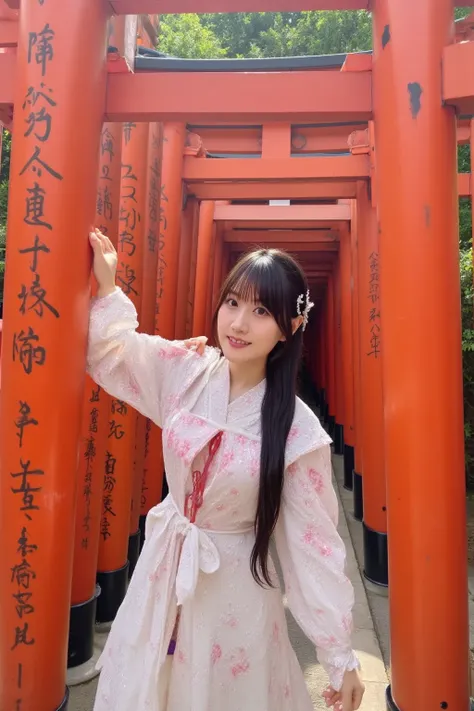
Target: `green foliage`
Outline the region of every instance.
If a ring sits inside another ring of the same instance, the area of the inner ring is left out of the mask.
[[[313,11],[315,12],[210,14],[200,15],[173,15],[163,16],[159,48],[163,51],[176,56],[189,58],[250,57],[268,57],[325,54],[371,49],[371,17],[366,11]]]
[[[455,20],[458,20],[463,18],[470,14],[474,9],[474,5],[469,8],[467,7],[455,8]]]
[[[213,31],[202,24],[198,15],[190,14],[186,15],[166,15],[161,18],[160,29],[159,50],[173,56],[185,58],[219,58],[225,56],[226,51]]]
[[[469,488],[474,490],[474,319],[473,298],[474,294],[473,283],[472,208],[471,199],[467,198],[460,199],[459,222],[460,268],[462,319],[462,345],[465,427],[466,480]],[[470,172],[470,149],[468,145],[458,147],[458,172]]]

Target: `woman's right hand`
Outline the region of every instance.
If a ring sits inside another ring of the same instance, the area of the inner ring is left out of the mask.
[[[97,228],[89,234],[91,246],[93,250],[93,271],[98,284],[98,297],[105,297],[116,289],[115,280],[118,260],[117,253],[113,245],[107,236],[103,235]]]

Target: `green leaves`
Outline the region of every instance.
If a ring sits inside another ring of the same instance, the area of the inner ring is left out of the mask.
[[[221,58],[226,56],[226,51],[222,46],[220,41],[211,29],[203,25],[198,15],[190,14],[186,15],[167,15],[162,17],[160,23],[160,29],[159,50],[175,57],[190,58]]]

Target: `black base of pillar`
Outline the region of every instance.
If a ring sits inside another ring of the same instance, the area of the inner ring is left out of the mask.
[[[139,527],[141,535],[140,538],[140,553],[142,549],[145,541],[145,535],[146,515],[141,515],[139,519]]]
[[[349,445],[344,445],[344,489],[351,491],[353,490],[353,474],[355,459],[355,455],[354,448]]]
[[[97,600],[101,593],[100,587],[96,585],[95,595],[89,600],[83,603],[76,605],[70,607],[70,622],[68,644],[68,652],[67,667],[72,668],[76,667],[90,660],[93,656],[94,634],[94,628],[96,617]]]
[[[386,692],[387,711],[400,711],[400,710],[396,705],[393,699],[391,691],[391,686],[388,686]]]
[[[129,564],[127,560],[126,565],[117,570],[106,572],[97,572],[97,582],[101,589],[101,594],[97,602],[96,622],[101,623],[113,622],[118,610],[122,603],[127,589]]]
[[[137,563],[141,549],[140,546],[141,533],[140,529],[137,532],[129,536],[128,554],[129,568],[128,575],[129,579],[131,579]]]
[[[335,448],[335,454],[339,455],[343,455],[344,451],[344,444],[343,425],[336,423],[335,428],[335,434],[334,438]]]
[[[334,440],[335,434],[335,425],[336,427],[335,421],[335,417],[332,415],[328,415],[328,425],[327,430],[330,437]]]
[[[69,699],[69,690],[66,686],[66,691],[63,700],[60,705],[55,711],[67,711]]]
[[[363,521],[363,480],[361,475],[354,471],[353,474],[353,496],[354,518],[358,521]]]
[[[363,527],[364,557],[364,576],[370,582],[384,587],[388,587],[388,553],[387,534],[376,531],[368,527],[364,522]]]

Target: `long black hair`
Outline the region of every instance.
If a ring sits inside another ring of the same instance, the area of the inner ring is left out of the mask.
[[[222,287],[213,320],[213,330],[217,341],[217,313],[230,292],[245,300],[251,300],[261,303],[273,316],[286,340],[277,344],[268,357],[266,367],[266,390],[263,400],[261,414],[261,445],[259,493],[255,525],[256,539],[250,561],[252,574],[258,584],[273,586],[268,569],[268,556],[270,540],[279,516],[284,478],[286,444],[295,413],[297,376],[301,358],[303,342],[303,330],[300,326],[293,335],[292,319],[298,316],[297,302],[300,296],[304,296],[303,307],[306,302],[306,295],[308,287],[305,275],[298,263],[288,253],[274,249],[260,249],[246,254],[235,266],[227,277]]]

